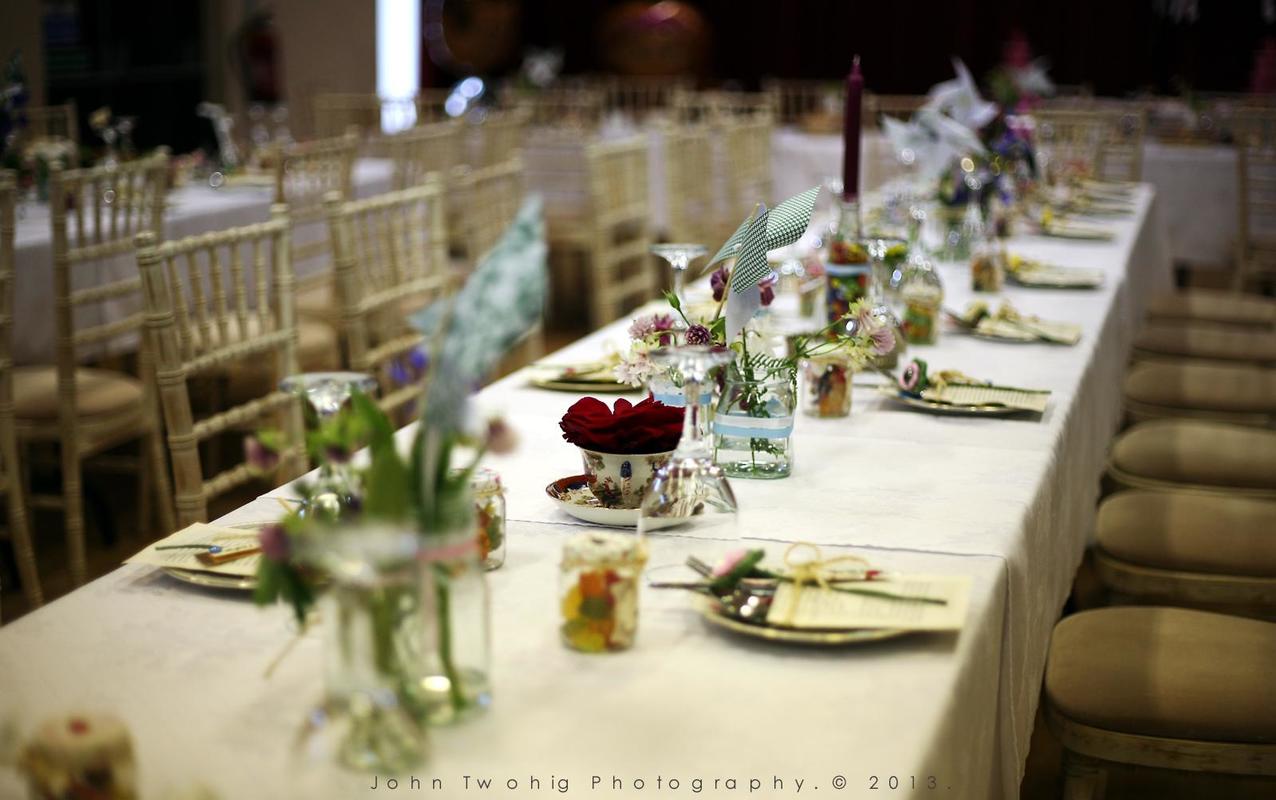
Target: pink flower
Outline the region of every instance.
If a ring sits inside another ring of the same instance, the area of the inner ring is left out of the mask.
[[[513,452],[517,448],[518,440],[516,432],[504,419],[495,418],[488,421],[487,440],[488,450],[494,454],[503,455]]]
[[[672,316],[667,314],[652,314],[636,318],[629,328],[629,336],[635,340],[643,340],[651,335],[671,331],[674,326],[674,320]]]
[[[893,351],[896,345],[896,338],[893,330],[890,325],[882,325],[871,330],[870,337],[873,343],[875,353],[880,356],[889,354]]]
[[[262,527],[258,532],[259,542],[264,557],[271,561],[282,563],[288,561],[291,555],[291,543],[287,534],[282,525],[273,523]]]
[[[905,391],[911,393],[918,393],[925,387],[926,379],[926,361],[919,359],[913,359],[904,369],[899,381],[900,387]]]
[[[718,578],[728,574],[750,553],[747,549],[739,549],[728,552],[723,558],[714,568],[711,573],[711,577]]]

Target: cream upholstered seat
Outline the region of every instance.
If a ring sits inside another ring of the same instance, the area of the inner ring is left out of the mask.
[[[16,261],[14,244],[15,236],[16,183],[12,172],[0,171],[0,494],[4,499],[7,511],[7,528],[3,533],[11,542],[25,597],[30,608],[39,607],[44,601],[34,548],[31,537],[14,424],[14,385],[11,352],[13,320],[14,278]],[[57,401],[50,403],[56,414]]]
[[[1271,680],[1272,654],[1276,652],[1276,623],[1185,609],[1150,607],[1119,607],[1080,612],[1061,621],[1054,630],[1045,677],[1045,709],[1047,722],[1065,749],[1065,799],[1103,798],[1108,763],[1118,763],[1196,772],[1276,776],[1276,683]]]
[[[1129,562],[1166,569],[1222,574],[1276,577],[1276,502],[1254,498],[1215,496],[1173,492],[1129,491],[1109,496],[1099,507],[1096,523],[1096,541],[1106,553]]]
[[[1095,524],[1095,561],[1101,580],[1119,598],[1231,610],[1266,617],[1276,610],[1276,501],[1259,499],[1175,492],[1127,491],[1110,496],[1101,503]]]
[[[1198,361],[1178,363],[1156,361],[1134,365],[1126,377],[1123,397],[1132,420],[1139,421],[1169,417],[1187,417],[1269,427],[1276,418],[1276,370],[1272,368]]]
[[[1177,358],[1181,357],[1267,365],[1276,364],[1276,330],[1249,330],[1241,327],[1189,320],[1148,322],[1139,332],[1134,341],[1135,356],[1142,359]]]
[[[1225,290],[1193,289],[1155,297],[1149,302],[1147,313],[1150,321],[1197,320],[1270,330],[1276,327],[1276,298],[1271,298],[1241,294]]]
[[[1119,485],[1130,488],[1233,494],[1276,499],[1276,432],[1236,425],[1194,420],[1171,419],[1151,421],[1138,424],[1119,435],[1113,442],[1108,461],[1108,474]]]
[[[1223,742],[1276,742],[1276,683],[1271,680],[1272,657],[1276,652],[1276,623],[1192,610],[1154,607],[1119,607],[1082,612],[1061,620],[1054,630],[1045,680],[1046,694],[1053,710],[1070,720],[1110,731],[1165,738]]]
[[[103,369],[81,368],[74,371],[76,413],[79,417],[89,419],[101,416],[137,411],[144,395],[144,388],[142,382],[126,374]],[[14,390],[13,394],[15,414],[25,419],[38,420],[56,420],[59,414],[58,397],[58,376],[56,367],[50,366],[16,367],[13,372]]]
[[[1066,798],[1102,798],[1107,762],[1171,769],[1244,775],[1276,776],[1276,685],[1270,679],[1271,654],[1276,651],[1276,624],[1225,615],[1183,609],[1128,607],[1087,611],[1065,619],[1055,628],[1045,679],[1046,717],[1065,749]]]

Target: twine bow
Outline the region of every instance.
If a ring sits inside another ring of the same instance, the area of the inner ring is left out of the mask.
[[[813,584],[823,589],[828,589],[831,582],[850,580],[865,580],[873,573],[867,560],[861,557],[849,554],[825,559],[819,546],[809,542],[795,542],[787,548],[784,555],[784,562],[789,571],[789,577],[796,587]],[[861,566],[863,570],[853,573],[835,568],[840,564],[856,564]],[[793,558],[795,553],[804,549],[811,553],[813,557],[799,561]]]

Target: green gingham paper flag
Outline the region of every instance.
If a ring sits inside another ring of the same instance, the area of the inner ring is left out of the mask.
[[[770,251],[791,244],[798,240],[807,227],[821,187],[816,186],[785,200],[770,210],[767,223],[765,251]],[[735,256],[753,219],[752,213],[727,240],[707,266],[711,266],[725,259]],[[760,280],[766,275],[762,275],[756,280]]]
[[[732,342],[761,306],[761,296],[758,283],[769,274],[766,258],[767,232],[769,213],[764,204],[758,204],[750,218],[732,271],[731,288],[726,300],[726,341]]]

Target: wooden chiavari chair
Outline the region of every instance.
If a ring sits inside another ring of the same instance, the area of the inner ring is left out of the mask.
[[[424,337],[406,322],[406,316],[453,292],[461,278],[448,266],[446,227],[441,182],[432,176],[421,185],[363,200],[343,201],[335,192],[328,196],[326,206],[336,260],[337,290],[351,370],[376,375],[383,388],[378,402],[387,413],[396,416],[419,398],[425,375],[420,369],[416,375],[407,362]],[[395,372],[408,373],[408,378],[396,386]]]
[[[407,128],[422,121],[418,99],[414,97],[396,99],[384,98],[374,94],[344,93],[325,93],[314,96],[313,105],[315,137],[320,138],[331,138],[341,136],[352,129],[363,139],[379,135],[387,122],[394,128]]]
[[[447,112],[445,106],[447,100],[452,93],[452,89],[423,89],[418,92],[415,99],[418,125],[447,121],[452,118]]]
[[[508,111],[490,112],[480,127],[480,132],[482,147],[478,165],[485,167],[505,163],[519,156],[531,113],[526,109],[516,109]]]
[[[866,93],[863,100],[864,112],[862,118],[862,125],[871,126],[879,126],[881,117],[887,117],[904,120],[908,119],[926,104],[928,97],[924,95],[885,95],[870,93]]]
[[[198,446],[227,432],[242,430],[256,423],[277,428],[284,438],[278,474],[286,480],[304,471],[305,458],[300,397],[279,388],[281,379],[298,371],[293,278],[289,257],[289,227],[282,208],[275,207],[272,221],[158,244],[153,236],[143,233],[138,238],[137,260],[143,287],[147,334],[155,362],[154,381],[161,402],[173,468],[179,526],[207,520],[209,501],[256,478],[258,473],[244,462],[206,478]],[[225,373],[233,362],[271,365],[271,379],[261,395],[195,419],[188,382],[203,375]]]
[[[666,195],[668,204],[669,235],[674,242],[702,243],[712,248],[711,239],[717,232],[712,225],[714,214],[713,149],[708,128],[704,126],[671,126],[664,134]]]
[[[724,241],[758,201],[768,202],[772,196],[771,145],[773,127],[769,117],[764,116],[729,122],[716,131],[723,141],[725,162],[719,161],[723,171],[722,184],[725,188],[725,206],[716,217],[717,234],[712,241]]]
[[[7,504],[8,522],[7,536],[11,541],[25,597],[30,608],[38,607],[44,602],[27,515],[22,471],[19,466],[14,416],[12,342],[15,259],[14,245],[16,189],[13,172],[0,172],[0,494],[4,495]]]
[[[57,335],[55,365],[14,369],[15,418],[18,438],[23,444],[55,442],[59,446],[63,487],[60,498],[33,498],[33,504],[61,506],[64,510],[72,579],[78,586],[86,577],[81,463],[129,441],[142,439],[142,462],[139,471],[139,513],[143,524],[149,523],[151,488],[157,493],[161,524],[171,531],[172,513],[155,399],[145,381],[151,367],[146,346],[137,347],[140,379],[124,372],[80,366],[117,348],[133,349],[143,318],[137,310],[100,322],[122,304],[127,309],[139,299],[140,283],[135,273],[124,279],[100,281],[86,287],[86,274],[105,260],[132,256],[135,235],[144,230],[162,234],[168,159],[164,153],[115,166],[66,171],[55,168],[49,177],[53,249],[54,312]]]
[[[56,138],[67,139],[78,146],[79,142],[79,124],[75,100],[71,100],[64,104],[59,105],[28,107],[26,111],[28,122],[28,136],[32,138]]]
[[[1143,142],[1146,128],[1146,114],[1139,109],[1113,110],[1047,110],[1035,112],[1038,140],[1054,160],[1076,160],[1089,167],[1094,177],[1106,180],[1137,181],[1141,179]]]
[[[530,125],[540,127],[554,127],[592,130],[598,127],[602,120],[604,112],[603,94],[600,90],[584,88],[545,89],[534,94],[512,94],[509,99],[510,107],[528,109]]]
[[[297,278],[297,306],[299,317],[304,321],[298,358],[306,370],[331,369],[337,365],[330,360],[325,363],[324,354],[330,359],[336,356],[336,335],[334,330],[325,336],[321,326],[332,328],[336,321],[330,244],[323,200],[327,193],[335,191],[344,199],[353,198],[353,168],[358,142],[357,134],[348,132],[340,137],[295,144],[276,149],[274,203],[287,205],[290,230],[290,268]]]
[[[705,91],[681,90],[674,95],[675,119],[683,123],[698,122],[720,124],[745,118],[774,120],[777,112],[775,96],[769,92]]]
[[[500,240],[515,220],[525,198],[525,177],[522,162],[516,159],[506,163],[474,171],[465,171],[455,185],[449,196],[460,198],[469,268],[473,269]],[[498,368],[498,373],[505,373],[537,359],[544,353],[544,320],[539,320],[511,349]]]
[[[651,244],[647,144],[645,136],[611,143],[594,143],[585,148],[590,200],[587,220],[578,233],[587,261],[590,311],[595,327],[612,321],[633,307],[654,298],[657,290],[649,254]]]
[[[398,190],[420,185],[430,173],[446,176],[455,167],[465,162],[461,157],[462,133],[462,122],[452,120],[425,124],[397,133],[381,137],[376,143],[377,153],[393,160],[394,169],[392,189]]]
[[[599,80],[596,87],[600,93],[605,113],[619,112],[639,121],[650,115],[671,110],[674,105],[674,99],[679,93],[689,91],[693,85],[686,78],[642,78],[613,76]]]

